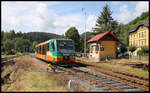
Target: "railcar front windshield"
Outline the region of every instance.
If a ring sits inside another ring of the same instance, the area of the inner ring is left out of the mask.
[[[57,40],[57,48],[61,50],[65,49],[68,50],[74,50],[74,42],[71,40]]]

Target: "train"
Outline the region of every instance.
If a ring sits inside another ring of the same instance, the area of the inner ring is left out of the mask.
[[[54,64],[69,63],[74,63],[75,61],[75,50],[74,41],[71,39],[50,39],[50,40],[37,44],[35,48],[35,57],[50,63]]]

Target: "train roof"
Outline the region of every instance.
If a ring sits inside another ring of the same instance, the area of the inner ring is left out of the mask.
[[[73,40],[71,39],[51,39],[49,40],[48,40],[44,42],[37,44],[36,47],[46,44],[52,40]]]

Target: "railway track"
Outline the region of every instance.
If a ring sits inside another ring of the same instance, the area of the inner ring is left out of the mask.
[[[128,72],[123,70],[119,70],[111,67],[106,67],[98,65],[88,62],[81,60],[77,59],[76,61],[80,63],[89,65],[96,68],[100,68],[111,71],[121,74],[134,77],[137,78],[145,80],[149,80],[149,77],[147,76],[141,75],[134,73]]]
[[[139,85],[132,82],[127,81],[119,79],[119,78],[109,76],[105,74],[105,75],[101,73],[93,71],[86,71],[82,69],[79,67],[80,68],[76,67],[72,67],[72,69],[70,69],[62,67],[57,67],[57,68],[71,73],[76,76],[80,77],[82,79],[87,80],[97,85],[100,85],[98,86],[104,88],[104,87],[108,89],[107,90],[108,91],[119,91],[121,92],[126,91],[130,92],[128,91],[149,91],[149,88],[144,86]],[[104,91],[105,93],[106,89]],[[115,85],[118,84],[117,86]],[[82,75],[81,73],[82,71]]]
[[[149,77],[144,76],[135,74],[133,73],[128,72],[120,70],[114,69],[115,68],[106,67],[98,66],[95,64],[87,62],[80,61],[80,63],[83,63],[91,66],[88,68],[93,69],[96,71],[101,73],[101,74],[109,76],[109,79],[111,79],[115,81],[117,81],[121,83],[126,84],[133,87],[138,88],[145,91],[149,91]],[[113,78],[117,78],[116,80]],[[99,75],[98,75],[96,76],[101,76]],[[102,76],[100,77],[105,77],[103,76]],[[123,81],[120,81],[121,80]]]
[[[10,62],[13,61],[15,58],[26,55],[24,54],[22,55],[18,55],[10,57],[2,58],[1,59],[1,63],[2,65],[8,63],[6,62]]]
[[[99,87],[99,89],[104,91],[104,92],[108,91],[119,92],[124,92],[122,91],[128,92],[132,92],[130,91],[136,92],[140,92],[149,91],[149,78],[144,76],[139,75],[124,71],[122,71],[115,69],[103,67],[100,67],[96,65],[92,64],[88,62],[79,61],[79,59],[77,63],[80,63],[88,65],[87,67],[79,67],[73,66],[70,68],[63,67],[61,66],[57,66],[57,69],[65,71],[71,73],[71,74],[80,78],[83,80],[86,80],[93,83],[94,84]],[[87,69],[89,70],[84,70]]]

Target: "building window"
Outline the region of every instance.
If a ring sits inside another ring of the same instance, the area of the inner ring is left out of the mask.
[[[101,49],[101,51],[104,51],[104,46],[102,44]]]
[[[140,39],[139,41],[139,48],[140,46]]]
[[[142,33],[142,38],[143,36],[143,31]]]
[[[139,34],[139,39],[140,37],[140,32]]]
[[[145,32],[145,38],[146,36],[146,30]]]

